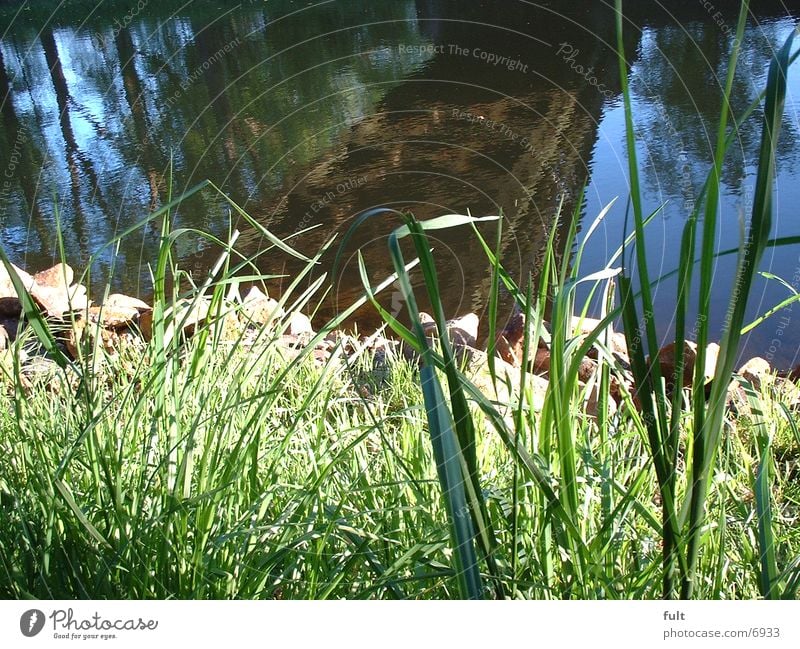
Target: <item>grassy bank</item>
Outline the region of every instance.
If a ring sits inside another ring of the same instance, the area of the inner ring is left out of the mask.
[[[54,362],[22,382],[7,365],[0,414],[0,592],[4,597],[92,598],[171,597],[304,598],[346,597],[419,598],[461,597],[447,513],[464,519],[466,512],[451,511],[442,497],[417,363],[392,345],[378,346],[340,337],[323,359],[313,353],[325,330],[293,347],[284,343],[291,312],[278,325],[236,329],[235,336],[223,335],[214,316],[187,338],[159,336],[157,323],[151,341],[109,354],[99,345],[61,369]],[[492,568],[479,569],[489,597],[501,589],[505,596],[539,598],[633,598],[661,596],[663,535],[660,498],[641,412],[626,391],[619,407],[588,414],[583,383],[549,382],[542,406],[540,376],[518,371],[506,402],[495,399],[493,407],[546,484],[536,484],[491,419],[472,401],[477,477],[493,535]],[[797,394],[765,377],[749,405],[740,402],[726,413],[725,431],[709,492],[695,595],[710,598],[758,597],[761,593],[760,487],[766,487],[773,548],[785,594],[792,596],[797,580],[800,444],[794,416]],[[38,343],[29,327],[4,358],[12,360]],[[601,357],[594,377],[623,375],[618,365]],[[566,473],[573,475],[576,518],[568,515]],[[562,398],[566,421],[548,423],[549,408]],[[692,438],[691,415],[682,413],[681,444]],[[676,467],[679,485],[690,472],[682,452]],[[558,430],[569,430],[570,444],[558,438]],[[478,393],[494,399],[484,380]],[[769,439],[767,464],[760,440]]]

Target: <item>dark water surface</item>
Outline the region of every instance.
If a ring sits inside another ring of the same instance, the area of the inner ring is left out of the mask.
[[[422,0],[297,2],[77,1],[0,2],[0,170],[0,236],[13,261],[35,270],[57,258],[56,220],[61,223],[68,262],[81,270],[104,243],[168,200],[170,163],[174,197],[203,179],[211,179],[262,224],[311,255],[334,233],[343,233],[358,213],[375,206],[409,209],[422,219],[450,212],[505,215],[504,262],[518,279],[532,272],[560,199],[571,212],[581,187],[587,184],[582,231],[610,199],[621,197],[588,244],[582,272],[598,270],[622,241],[628,185],[612,9],[603,1],[554,2]],[[681,229],[708,170],[738,2],[631,2],[626,41],[647,209],[667,203],[647,232],[652,271],[663,275],[676,267]],[[770,55],[796,25],[799,4],[754,0],[733,97],[733,115],[741,114],[762,88]],[[469,229],[438,233],[434,247],[450,314],[484,310],[489,283],[486,262]],[[760,129],[757,119],[745,124],[725,170],[718,249],[737,246],[749,207]],[[779,158],[774,235],[800,235],[800,183],[797,100],[800,96],[800,71],[792,71]],[[112,273],[115,289],[147,296],[159,231],[148,226],[101,255],[92,273],[97,282]],[[174,225],[204,229],[224,238],[232,226],[241,231],[238,247],[250,255],[265,246],[257,231],[233,215],[217,194],[207,189],[180,206]],[[800,336],[794,306],[757,327],[746,339],[747,353],[761,353],[783,367],[795,363]],[[762,267],[787,281],[758,279],[750,313],[756,316],[800,287],[800,248],[786,247],[768,251]],[[370,220],[355,238],[376,281],[391,272],[384,238],[397,222],[389,217]],[[184,267],[201,277],[219,252],[189,235],[178,240],[174,252]],[[349,304],[361,291],[353,257],[320,311],[326,316]],[[731,290],[735,256],[726,256],[717,265],[712,323],[720,327]],[[656,291],[661,335],[670,331],[676,285],[667,279]],[[294,274],[301,265],[272,251],[259,259],[261,272]]]

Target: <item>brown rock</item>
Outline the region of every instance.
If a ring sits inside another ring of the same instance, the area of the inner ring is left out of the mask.
[[[0,315],[18,317],[21,312],[22,306],[9,274],[4,264],[0,263]],[[28,290],[33,286],[33,277],[21,269],[12,264],[12,267],[22,281],[24,287]]]
[[[592,376],[596,373],[598,366],[598,362],[585,356],[581,362],[578,371],[578,376],[579,380],[585,383],[588,383]]]
[[[499,356],[517,368],[522,365],[525,336],[525,316],[516,308],[504,328],[496,337],[495,345]],[[534,346],[538,349],[546,349],[550,339],[547,329],[543,325],[539,339],[534,341],[535,332],[532,327],[529,336],[529,345]]]
[[[93,351],[99,334],[99,346],[110,355],[116,355],[119,339],[116,333],[100,326],[96,323],[89,322],[83,318],[77,318],[69,330],[64,344],[72,358],[76,359],[81,355],[81,349],[85,353]]]
[[[102,307],[96,306],[88,308],[87,317],[88,321],[92,323],[99,323],[104,327],[114,329],[126,327],[136,322],[139,318],[139,312],[136,308],[108,305],[108,303]]]
[[[618,405],[622,403],[626,393],[631,396],[634,395],[634,388],[632,379],[629,376],[625,375],[620,376],[612,374],[610,377],[609,386],[609,391],[612,397]]]
[[[241,313],[246,324],[267,325],[271,325],[279,319],[283,317],[285,313],[277,301],[269,297],[256,287],[252,287],[248,294],[244,299],[241,308]]]
[[[0,324],[5,330],[8,336],[9,342],[13,342],[16,338],[19,332],[20,328],[20,320],[16,318],[9,317],[5,318],[0,317]]]
[[[769,377],[772,372],[772,369],[768,361],[760,357],[754,357],[749,360],[736,371],[742,378],[751,383],[756,390],[760,389],[763,381]]]
[[[85,309],[89,306],[86,288],[79,284],[73,285],[74,273],[71,267],[65,264],[57,264],[51,268],[37,273],[33,277],[34,282],[30,289],[31,295],[39,306],[50,317],[61,317],[65,312]]]
[[[65,288],[72,285],[74,277],[73,269],[69,265],[60,263],[48,269],[37,273],[33,277],[34,282],[40,286],[52,288]]]
[[[152,338],[152,330],[153,310],[140,314],[138,325],[140,331],[145,341],[150,341]]]
[[[504,335],[502,333],[497,336],[495,343],[496,355],[506,362],[515,367],[519,367],[521,364],[515,350]]]
[[[446,327],[448,334],[450,340],[455,347],[462,347],[466,346],[473,347],[476,345],[479,322],[478,316],[472,312],[462,317],[446,321]],[[420,323],[431,344],[434,344],[438,335],[438,331],[435,320],[428,314],[424,312],[420,312]]]
[[[674,379],[678,357],[676,353],[675,343],[671,343],[658,351],[658,358],[662,375],[665,379],[667,386],[674,385]],[[683,353],[684,364],[683,375],[683,386],[688,387],[694,383],[695,366],[697,355],[697,347],[695,343],[690,341],[685,341]],[[715,343],[710,343],[706,349],[705,375],[705,384],[713,378],[720,347]]]
[[[56,287],[35,283],[30,290],[32,298],[48,317],[61,318],[66,312],[86,310],[89,305],[86,288],[79,284],[69,287],[63,285]]]
[[[533,361],[530,368],[533,373],[539,375],[545,375],[549,373],[550,367],[551,354],[549,350],[545,348],[545,349],[540,348],[536,350]]]
[[[164,314],[165,326],[164,336],[166,344],[170,341],[179,327],[182,335],[191,336],[195,331],[197,324],[205,320],[208,314],[209,306],[208,302],[204,300],[197,301],[184,299],[179,301],[173,306],[166,310]],[[147,311],[139,315],[138,326],[143,338],[147,341],[151,340],[153,335],[153,311]]]
[[[198,324],[202,323],[208,316],[209,308],[208,302],[204,300],[179,300],[174,306],[164,312],[167,324],[165,331],[165,341],[169,341],[178,329],[184,335],[189,336],[194,334]]]
[[[141,300],[121,294],[110,294],[103,304],[107,307],[112,307],[126,309],[135,309],[139,312],[151,311],[152,307]]]

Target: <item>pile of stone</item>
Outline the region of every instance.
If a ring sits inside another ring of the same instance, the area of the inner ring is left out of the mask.
[[[126,348],[140,351],[153,334],[153,308],[142,300],[121,294],[111,294],[99,305],[88,299],[86,287],[75,281],[73,269],[64,263],[31,275],[12,267],[40,313],[47,318],[67,354],[76,360],[100,347],[112,358]],[[289,356],[299,354],[316,335],[310,319],[300,312],[285,313],[279,302],[254,285],[242,299],[237,287],[230,290],[219,309],[212,309],[209,299],[180,300],[164,313],[164,338],[169,342],[177,336],[183,340],[193,335],[200,324],[206,326],[214,341],[249,346],[267,329]],[[542,406],[551,375],[551,342],[547,324],[538,332],[529,331],[527,359],[524,352],[525,318],[516,311],[496,337],[494,367],[500,382],[491,378],[486,348],[478,349],[479,316],[471,313],[447,322],[447,333],[469,377],[489,398],[505,404],[512,401],[508,386],[519,386],[523,367],[530,375],[527,382],[532,388],[534,407]],[[611,376],[608,405],[610,415],[622,405],[628,393],[638,406],[625,337],[610,327],[599,336],[605,345],[593,345],[579,364],[578,377],[585,399],[585,412],[595,417],[599,400],[599,353],[609,354],[615,370]],[[384,337],[380,331],[359,341],[342,331],[333,331],[310,352],[317,364],[328,363],[334,353],[354,358],[367,351],[373,352],[376,374],[387,373],[389,351],[411,358],[415,357],[406,347]],[[24,308],[6,268],[0,264],[0,351],[25,327]],[[800,405],[800,392],[793,380],[800,378],[800,369],[779,376],[763,358],[752,358],[738,370],[737,375],[758,389],[768,383],[793,395],[793,401]],[[670,377],[674,377],[679,356],[674,343],[659,350],[657,359],[663,376],[667,378],[667,390],[671,393]],[[683,347],[683,387],[691,387],[695,377],[697,346],[688,340]],[[601,325],[597,319],[573,317],[567,338],[585,338]],[[706,389],[712,383],[719,347],[713,343],[707,346],[704,373]],[[746,408],[747,398],[739,381],[734,380],[728,388],[729,406],[738,409]],[[422,326],[433,342],[437,329],[432,317],[422,313]],[[46,363],[42,356],[22,359],[30,365]]]
[[[800,408],[800,390],[796,383],[800,376],[800,366],[790,371],[778,372],[762,357],[753,357],[740,366],[727,389],[727,407],[738,412],[745,412],[749,409],[743,381],[751,385],[757,391],[767,386],[782,391],[794,407]],[[537,340],[533,331],[529,332],[529,346],[533,347],[525,359],[523,354],[524,334],[524,319],[521,313],[514,313],[503,331],[497,336],[496,344],[497,354],[515,369],[525,365],[534,375],[549,379],[551,360],[550,335],[546,326]],[[630,364],[625,336],[609,327],[599,337],[612,357],[616,371],[611,377],[609,393],[612,398],[610,405],[613,411],[622,404],[624,390],[630,395],[635,406],[639,405]],[[673,382],[680,357],[676,344],[672,342],[658,350],[657,359],[661,375],[664,379],[667,395],[671,396],[675,387]],[[599,346],[595,345],[581,361],[578,372],[581,387],[596,387]],[[690,388],[694,386],[697,355],[697,344],[686,340],[683,344],[683,388]],[[709,343],[706,348],[703,372],[705,397],[709,398],[720,348],[717,343]],[[586,317],[573,317],[567,337],[585,337],[599,329],[601,321]],[[594,414],[598,396],[589,389],[587,401],[587,414]]]
[[[140,349],[153,337],[153,308],[140,299],[120,294],[111,294],[99,305],[88,299],[86,287],[76,281],[73,269],[64,263],[31,275],[12,264],[13,270],[38,311],[48,322],[63,351],[75,360],[99,347],[112,358],[126,348]],[[207,324],[216,341],[250,345],[266,327],[271,330],[281,326],[279,342],[289,353],[302,348],[315,334],[308,317],[299,312],[286,314],[279,304],[256,286],[243,298],[233,289],[223,302],[221,308],[212,311],[209,298],[180,300],[164,313],[164,338],[168,342],[178,335],[182,340],[192,336],[200,324]],[[0,351],[5,351],[27,324],[22,302],[6,266],[0,264]],[[313,354],[321,362],[325,360],[324,350],[333,348],[332,340],[326,340]],[[46,359],[41,356],[24,354],[23,364],[37,363],[44,366]]]

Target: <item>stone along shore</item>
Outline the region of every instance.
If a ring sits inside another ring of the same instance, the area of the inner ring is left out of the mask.
[[[313,342],[310,354],[317,364],[348,361],[367,352],[372,354],[376,374],[387,375],[387,360],[393,352],[415,363],[419,359],[407,346],[383,336],[383,329],[359,338],[339,329],[318,337],[309,318],[299,311],[286,314],[279,302],[254,285],[243,298],[236,287],[229,291],[220,309],[211,309],[210,299],[180,300],[165,310],[165,339],[189,340],[199,326],[207,325],[217,341],[249,347],[265,331],[290,358]],[[112,293],[99,305],[89,299],[86,287],[76,282],[73,269],[64,263],[33,274],[12,266],[39,313],[46,319],[61,350],[74,361],[101,350],[108,359],[142,353],[152,336],[153,306],[135,297]],[[14,379],[12,372],[19,372],[22,385],[30,390],[38,378],[53,376],[58,365],[37,345],[26,345],[18,350],[20,363],[14,363],[12,345],[28,326],[22,303],[6,267],[0,265],[0,364],[6,379]],[[547,327],[525,359],[523,355],[525,324],[522,313],[514,313],[495,341],[495,370],[500,379],[509,379],[511,387],[519,385],[523,367],[530,375],[527,383],[533,387],[534,407],[541,407],[548,385],[551,357]],[[448,333],[470,379],[490,398],[506,404],[512,396],[503,382],[491,380],[486,349],[477,349],[479,318],[473,313],[448,321]],[[611,377],[609,406],[613,412],[627,401],[636,403],[625,339],[621,332],[604,331],[615,370]],[[792,403],[800,408],[800,390],[795,383],[800,377],[800,366],[788,372],[776,372],[765,359],[757,357],[746,361],[736,374],[759,390],[767,384],[790,394]],[[598,402],[598,346],[594,346],[580,364],[579,379],[584,391],[586,415],[595,416]],[[657,355],[663,377],[674,376],[677,354],[674,343],[662,348]],[[688,341],[684,345],[684,387],[693,385],[697,346]],[[598,320],[573,317],[568,337],[584,337],[597,328]],[[748,405],[740,381],[735,378],[728,389],[729,407],[739,411]],[[719,347],[714,343],[708,345],[704,375],[707,386],[712,381]],[[437,329],[431,317],[423,314],[423,326],[433,340]]]

